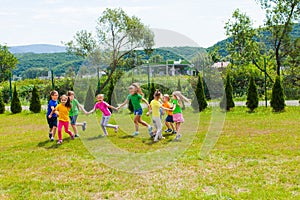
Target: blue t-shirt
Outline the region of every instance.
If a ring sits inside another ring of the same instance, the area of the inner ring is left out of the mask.
[[[54,108],[58,105],[58,101],[50,100],[48,104],[47,114],[47,118],[49,116],[52,111],[51,107],[53,106]],[[52,117],[56,117],[58,116],[54,113],[53,112]]]

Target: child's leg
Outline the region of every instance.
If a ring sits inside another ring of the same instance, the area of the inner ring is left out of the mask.
[[[100,124],[102,129],[104,133],[104,135],[108,135],[108,133],[106,129],[105,122],[106,121],[105,116],[102,116],[102,118]]]
[[[175,129],[173,123],[170,122],[170,124],[173,131]]]
[[[170,129],[170,125],[169,122],[165,121],[165,125],[166,125],[168,129]]]
[[[56,131],[57,127],[55,126],[53,126],[52,131],[52,137],[55,138]]]
[[[68,129],[69,127],[69,122],[63,122],[64,129],[66,133],[67,133],[72,137],[73,137],[73,133]]]
[[[158,141],[159,138],[162,138],[162,125],[160,117],[153,117],[152,119],[154,124],[156,128],[156,135],[154,141]]]
[[[178,135],[180,131],[180,127],[181,123],[179,122],[176,123],[176,129]]]
[[[77,124],[71,124],[73,130],[75,135],[79,134],[78,133],[78,131],[76,125]]]
[[[135,131],[138,132],[139,130],[139,124],[140,116],[139,115],[135,115],[134,119],[135,127]]]
[[[138,123],[139,123],[146,127],[149,127],[149,124],[148,124],[140,118],[142,117],[140,116],[138,116]]]
[[[62,140],[62,132],[63,122],[61,121],[59,121],[58,126],[58,136],[59,140]]]

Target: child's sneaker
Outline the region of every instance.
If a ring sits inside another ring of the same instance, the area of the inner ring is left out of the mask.
[[[179,141],[182,136],[180,135],[182,134],[177,134],[175,140],[175,141]]]
[[[139,132],[135,132],[131,135],[134,136],[138,136],[139,134]]]
[[[116,134],[118,132],[119,126],[117,125],[114,130]]]
[[[166,138],[162,136],[162,137],[159,138],[159,140],[164,140]]]
[[[51,142],[54,141],[54,138],[51,136],[50,140]]]
[[[50,131],[49,136],[50,141],[52,137],[52,133]]]
[[[149,125],[148,130],[150,137],[153,129],[152,126]]]
[[[154,142],[158,142],[159,141],[156,137],[154,140]]]
[[[167,133],[171,133],[172,131],[173,130],[168,128],[168,129],[164,131]]]
[[[174,130],[173,130],[172,134],[174,134],[174,135],[178,133]]]
[[[87,123],[85,122],[83,122],[82,129],[83,132],[84,130],[85,132],[86,128]]]
[[[79,136],[79,134],[75,134],[75,138],[78,138]]]
[[[62,140],[58,140],[57,144],[60,144],[58,145],[62,144]]]
[[[71,137],[71,140],[74,140],[75,138],[75,136],[73,134]]]

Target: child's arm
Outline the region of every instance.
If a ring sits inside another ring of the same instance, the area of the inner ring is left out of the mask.
[[[55,113],[55,108],[56,107],[52,106],[50,107],[52,111],[51,112],[48,117],[48,118],[52,118],[53,113]]]
[[[151,105],[149,105],[148,110],[149,111],[145,114],[148,116],[150,115],[151,112],[152,114],[152,109]]]
[[[91,111],[87,112],[84,113],[87,115],[94,113],[96,109],[95,110],[95,106]]]
[[[117,111],[118,111],[118,108],[114,107],[115,106],[108,105],[108,107]]]
[[[151,110],[151,107],[147,100],[144,98],[142,98],[142,100],[145,104],[146,103],[147,106],[149,111]]]
[[[83,105],[82,105],[78,103],[78,105],[77,105],[79,109],[80,110],[84,112],[86,115],[87,113],[88,112],[84,109]]]
[[[118,110],[123,107],[127,104],[128,104],[129,100],[127,98],[121,105],[116,108]]]

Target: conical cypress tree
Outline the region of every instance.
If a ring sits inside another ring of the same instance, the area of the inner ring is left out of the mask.
[[[199,74],[195,91],[195,95],[192,101],[192,106],[195,111],[200,111],[200,112],[206,109],[208,105],[206,100],[204,92],[203,83],[201,76]]]
[[[21,103],[18,97],[18,94],[16,89],[16,85],[14,85],[13,96],[12,95],[11,107],[11,111],[13,114],[20,113],[22,110]]]
[[[251,76],[249,82],[247,94],[247,100],[246,104],[247,106],[250,110],[250,112],[253,112],[258,106],[259,101],[258,96],[257,85],[256,87],[255,81],[253,76]]]
[[[271,102],[271,106],[275,112],[279,112],[284,110],[285,106],[284,92],[283,89],[280,78],[281,77],[277,76],[275,82],[273,86],[272,93]]]
[[[225,111],[229,111],[231,108],[235,107],[235,105],[233,99],[233,89],[231,83],[231,78],[229,74],[229,72],[226,76],[225,91],[225,92],[221,100],[220,105],[221,108],[227,110]]]
[[[0,114],[3,114],[5,111],[5,106],[2,95],[2,91],[0,91]]]
[[[41,109],[41,104],[39,94],[37,89],[35,85],[32,91],[32,97],[31,97],[29,110],[33,112],[34,113],[40,113]]]
[[[100,79],[97,84],[97,86],[96,95],[101,93],[101,90]]]
[[[150,85],[150,89],[148,101],[150,103],[154,98],[154,94],[156,90],[155,85],[153,79]]]
[[[92,89],[90,85],[86,96],[86,97],[84,105],[84,108],[88,111],[93,109],[95,101],[94,100],[95,94],[94,94]]]
[[[211,100],[209,89],[205,80],[203,79],[205,78],[202,78],[203,82],[203,85],[205,96],[207,100]]]

